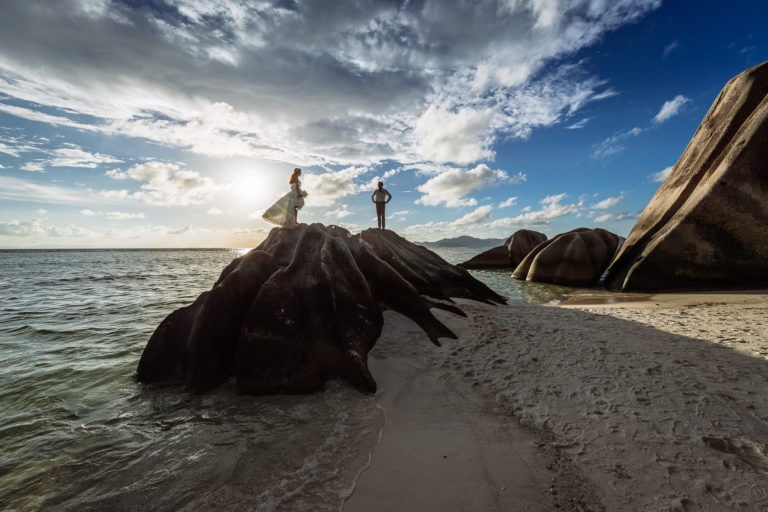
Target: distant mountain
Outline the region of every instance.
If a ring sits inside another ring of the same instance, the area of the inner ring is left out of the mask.
[[[505,239],[481,239],[465,235],[460,237],[442,239],[434,242],[416,242],[420,245],[430,247],[456,247],[479,248],[490,248],[502,245],[505,241]]]

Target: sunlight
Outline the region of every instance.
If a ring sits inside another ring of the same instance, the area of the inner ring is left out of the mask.
[[[276,174],[272,173],[258,173],[248,169],[237,173],[240,177],[233,182],[230,190],[229,197],[233,202],[230,206],[254,211],[267,208],[283,194],[288,191],[287,178],[282,182]]]

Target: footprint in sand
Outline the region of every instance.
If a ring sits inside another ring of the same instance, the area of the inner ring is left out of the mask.
[[[734,455],[760,473],[768,474],[768,446],[759,444],[747,439],[740,439],[722,438],[705,436],[701,439],[707,446],[721,452]]]

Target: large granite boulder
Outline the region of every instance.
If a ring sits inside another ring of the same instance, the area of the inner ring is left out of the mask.
[[[583,287],[596,285],[615,253],[620,241],[620,236],[600,228],[593,229],[579,228],[556,236],[550,240],[535,247],[514,270],[513,277],[523,280],[577,287]]]
[[[458,265],[464,268],[471,269],[496,268],[515,268],[532,249],[541,243],[545,242],[547,238],[546,234],[531,230],[523,229],[517,231],[505,241],[503,245],[492,248],[468,260]]]
[[[534,248],[547,241],[547,236],[543,233],[532,230],[522,229],[517,231],[504,243],[507,250],[512,267],[516,267]]]
[[[613,290],[642,291],[767,288],[768,279],[768,62],[748,70],[729,81],[713,104],[670,174],[643,212],[608,270],[605,286]]]
[[[475,279],[465,270],[449,264],[428,249],[415,245],[387,230],[367,230],[355,236],[340,227],[302,224],[294,229],[274,228],[260,246],[229,263],[211,289],[203,293],[190,305],[173,312],[160,324],[148,342],[139,362],[136,377],[140,382],[177,381],[187,385],[194,393],[213,389],[234,375],[241,391],[252,394],[307,393],[319,390],[330,379],[343,379],[359,390],[373,392],[377,386],[367,367],[367,355],[380,335],[383,327],[382,309],[391,309],[414,320],[436,345],[440,337],[455,338],[454,333],[432,315],[431,307],[464,315],[450,298],[468,298],[492,304],[505,303],[505,299]]]
[[[460,267],[468,269],[508,268],[512,266],[506,245],[501,245],[487,250],[475,256],[470,259],[459,264]]]

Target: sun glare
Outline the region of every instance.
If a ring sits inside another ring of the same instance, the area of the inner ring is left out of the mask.
[[[287,183],[283,187],[278,181],[277,177],[268,173],[257,174],[250,170],[239,173],[242,177],[234,181],[231,191],[231,197],[237,207],[253,210],[264,209],[274,202],[279,196],[287,190]]]

